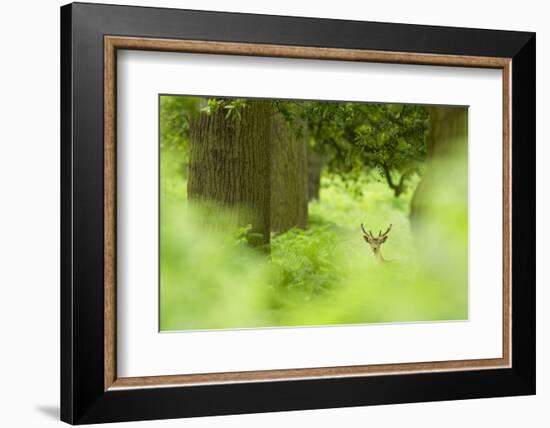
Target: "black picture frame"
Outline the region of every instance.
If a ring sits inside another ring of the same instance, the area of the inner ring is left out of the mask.
[[[244,14],[76,3],[61,7],[61,420],[77,424],[338,407],[535,394],[535,33]],[[512,300],[512,368],[337,378],[119,390],[104,390],[104,221],[104,127],[104,35],[356,49],[434,54],[503,57],[512,58]]]

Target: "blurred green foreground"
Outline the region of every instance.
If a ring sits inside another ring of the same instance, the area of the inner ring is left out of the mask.
[[[467,285],[461,272],[467,263],[466,254],[457,254],[450,264],[447,252],[431,248],[432,264],[426,265],[419,257],[409,229],[406,199],[396,200],[384,184],[370,182],[368,194],[356,198],[337,181],[326,177],[322,182],[320,202],[310,203],[310,226],[306,231],[295,229],[273,238],[271,256],[262,255],[239,242],[238,236],[218,236],[201,228],[201,214],[166,196],[162,199],[161,254],[161,330],[209,329],[418,321],[467,319]],[[377,264],[359,231],[359,225],[367,217],[379,229],[393,222],[393,230],[383,250],[389,263]]]

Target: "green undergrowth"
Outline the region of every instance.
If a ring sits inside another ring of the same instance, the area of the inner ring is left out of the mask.
[[[389,187],[374,176],[366,176],[357,182],[349,183],[336,176],[323,174],[320,200],[309,203],[309,224],[305,230],[294,229],[272,237],[269,255],[246,246],[246,228],[228,230],[224,217],[231,217],[216,209],[217,220],[212,221],[213,210],[189,207],[183,194],[184,182],[163,182],[161,195],[160,290],[161,301],[160,314],[161,330],[180,330],[248,328],[282,326],[353,324],[467,319],[467,241],[446,242],[446,251],[440,251],[439,245],[428,245],[412,238],[409,222],[409,210],[412,190],[396,199]],[[360,232],[361,222],[375,234],[393,224],[388,240],[381,249],[387,263],[377,263]],[[463,236],[465,223],[453,224],[457,236]]]

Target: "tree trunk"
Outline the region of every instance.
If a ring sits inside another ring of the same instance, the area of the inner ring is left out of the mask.
[[[427,163],[424,175],[417,187],[411,201],[411,209],[410,216],[413,233],[418,230],[417,226],[420,222],[427,223],[431,221],[430,217],[438,215],[437,208],[441,206],[441,201],[447,200],[452,196],[454,206],[467,209],[467,165],[468,120],[468,108],[432,107],[430,111],[430,125],[427,143]]]
[[[405,190],[405,183],[409,176],[415,172],[415,168],[410,168],[403,172],[400,177],[398,182],[394,183],[390,170],[388,166],[384,164],[382,167],[386,181],[388,185],[393,191],[395,197],[399,197]]]
[[[271,127],[273,110],[270,102],[258,100],[248,100],[239,117],[234,114],[226,119],[226,111],[222,109],[208,114],[202,112],[190,126],[190,137],[188,195],[190,201],[199,201],[209,203],[226,208],[231,212],[237,225],[241,226],[252,225],[251,244],[255,246],[268,244],[270,240],[271,192],[270,174],[271,170]]]
[[[272,158],[271,181],[271,231],[282,233],[294,227],[305,228],[307,225],[308,213],[307,148],[306,131],[304,126],[299,136],[291,129],[281,114],[277,113],[273,118],[272,133],[272,143],[271,154]]]
[[[308,200],[320,200],[320,185],[321,173],[323,164],[323,160],[322,155],[310,148],[308,150]]]

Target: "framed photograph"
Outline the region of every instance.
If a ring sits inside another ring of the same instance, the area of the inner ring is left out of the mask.
[[[61,419],[75,424],[535,394],[535,37],[534,33],[75,3],[61,7],[61,278]]]

